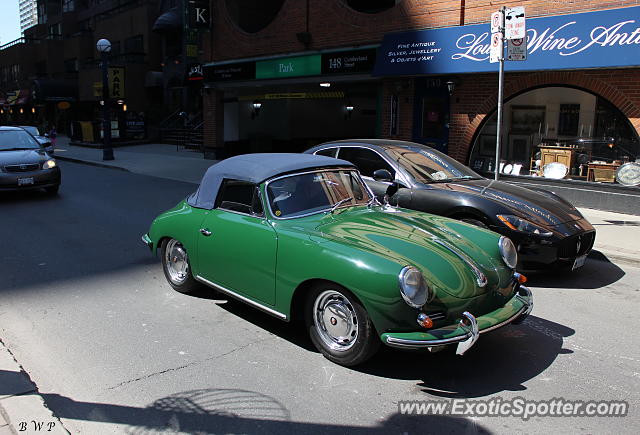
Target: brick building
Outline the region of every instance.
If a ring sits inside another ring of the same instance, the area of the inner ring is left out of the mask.
[[[104,37],[112,43],[109,57],[110,77],[120,77],[118,93],[111,78],[111,117],[115,140],[141,139],[153,124],[157,124],[169,114],[180,109],[182,102],[180,97],[170,98],[184,87],[184,73],[180,55],[183,46],[179,43],[175,53],[168,53],[166,41],[174,32],[180,40],[180,24],[167,32],[154,32],[154,26],[161,15],[177,5],[178,0],[35,0],[38,12],[37,24],[25,30],[23,37],[0,47],[0,124],[57,125],[59,131],[72,135],[75,140],[99,142],[102,92],[101,61],[95,43]]]
[[[489,15],[503,6],[515,6],[513,2],[478,0],[427,1],[410,0],[270,0],[212,1],[212,30],[204,51],[205,79],[203,97],[206,145],[220,156],[255,150],[298,151],[323,140],[361,136],[414,140],[437,148],[484,173],[493,171],[491,157],[496,138],[498,64],[489,64]],[[513,176],[538,176],[550,158],[567,163],[567,177],[577,182],[598,181],[603,185],[613,180],[615,169],[625,162],[640,158],[638,136],[640,129],[640,61],[638,56],[640,7],[638,0],[598,1],[548,1],[526,0],[516,3],[526,9],[529,42],[527,62],[506,62],[501,164]],[[393,49],[402,38],[423,48],[441,47],[420,61]],[[475,50],[473,62],[465,58],[465,50]],[[592,30],[597,40],[588,42]],[[456,54],[463,62],[453,63]],[[568,56],[570,46],[576,56]]]

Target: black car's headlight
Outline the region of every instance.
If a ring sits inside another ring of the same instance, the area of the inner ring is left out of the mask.
[[[53,159],[49,159],[42,164],[42,168],[45,169],[50,169],[55,167],[56,165],[57,167],[56,161]]]
[[[512,241],[507,237],[501,236],[499,240],[499,250],[503,260],[508,267],[515,270],[518,261],[518,257],[517,250]]]
[[[399,280],[400,292],[403,298],[408,305],[414,308],[419,308],[426,304],[429,299],[430,294],[430,290],[420,270],[412,266],[406,266],[401,271],[399,275]]]
[[[544,237],[552,236],[552,232],[545,229],[524,219],[514,215],[497,215],[497,218],[509,228],[513,230],[538,235]]]

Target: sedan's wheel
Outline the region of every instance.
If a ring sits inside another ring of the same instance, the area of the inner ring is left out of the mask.
[[[305,317],[311,340],[319,351],[330,360],[342,365],[349,366],[360,364],[372,356],[379,347],[380,341],[366,311],[353,295],[341,286],[333,284],[323,284],[312,289],[308,296]]]
[[[165,276],[172,287],[176,290],[182,293],[189,294],[195,292],[200,286],[196,280],[192,277],[188,254],[186,250],[182,244],[177,239],[169,239],[162,242],[161,249],[162,263]]]

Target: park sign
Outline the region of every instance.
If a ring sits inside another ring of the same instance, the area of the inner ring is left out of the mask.
[[[527,62],[506,62],[505,71],[557,70],[562,69],[629,67],[640,65],[638,53],[640,46],[640,6],[601,11],[528,19],[526,34]],[[474,25],[386,34],[378,53],[373,75],[380,76],[494,72],[496,67],[489,62],[491,43],[490,27],[486,23]]]

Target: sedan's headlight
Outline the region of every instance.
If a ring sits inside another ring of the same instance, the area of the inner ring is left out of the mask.
[[[429,298],[430,289],[428,287],[421,272],[416,268],[412,266],[406,266],[401,271],[399,275],[399,280],[400,292],[403,298],[408,305],[414,308],[419,308],[426,304]]]
[[[543,228],[524,219],[514,215],[497,215],[497,218],[512,230],[534,234],[545,237],[551,236],[553,234],[551,232]]]
[[[56,166],[57,165],[55,160],[54,159],[50,159],[46,161],[45,161],[42,166],[43,169],[50,169]]]
[[[512,241],[507,237],[501,236],[499,240],[499,249],[503,260],[508,267],[514,270],[517,264],[518,258],[517,250]]]

